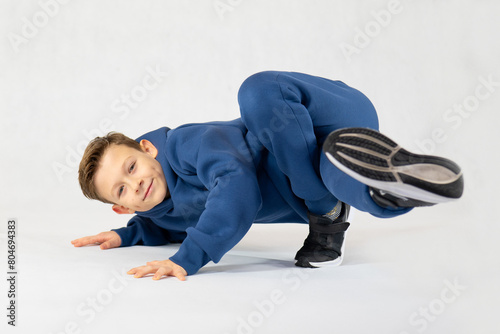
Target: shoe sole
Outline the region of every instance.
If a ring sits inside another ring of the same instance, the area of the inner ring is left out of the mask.
[[[440,157],[425,155],[421,155],[409,152],[384,135],[374,130],[366,128],[346,128],[332,132],[328,137],[323,146],[323,150],[330,161],[338,168],[355,179],[369,186],[398,195],[430,203],[443,203],[460,198],[463,192],[463,177],[460,167],[451,160]]]
[[[316,262],[308,261],[304,258],[302,258],[296,259],[296,264],[297,266],[305,268],[314,268],[329,267],[333,267],[340,266],[343,261],[346,237],[346,232],[344,232],[344,238],[343,243],[341,249],[341,255],[333,260],[329,261]],[[309,266],[307,266],[297,265],[297,263],[302,263],[300,262],[305,261],[304,264],[309,264]]]
[[[341,249],[342,255],[341,255],[335,259],[330,261],[316,262],[306,261],[305,263],[309,264],[309,266],[307,266],[297,265],[302,259],[297,260],[296,265],[299,267],[308,268],[313,268],[332,267],[336,267],[341,265],[343,261],[344,244]],[[345,240],[344,243],[345,245]]]
[[[345,245],[346,241],[346,232],[344,232],[344,240],[341,249],[341,255],[335,259],[330,261],[318,262],[309,262],[310,265],[316,268],[329,267],[336,267],[341,265],[343,261]]]

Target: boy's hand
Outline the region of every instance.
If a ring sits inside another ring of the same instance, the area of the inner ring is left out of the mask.
[[[105,249],[115,248],[121,246],[121,239],[119,235],[114,231],[106,231],[108,232],[103,232],[93,236],[89,236],[73,240],[71,242],[75,247],[79,247],[91,244],[100,244],[100,248],[104,250]]]
[[[144,266],[134,268],[128,271],[127,274],[134,275],[134,277],[139,278],[151,273],[154,273],[153,280],[159,280],[163,275],[170,276],[176,276],[179,280],[184,281],[186,280],[187,273],[184,268],[176,264],[170,260],[165,260],[163,261],[155,261],[149,262]]]

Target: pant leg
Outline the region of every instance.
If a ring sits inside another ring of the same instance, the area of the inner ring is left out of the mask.
[[[330,211],[338,200],[328,191],[321,179],[319,168],[319,149],[315,135],[312,121],[309,111],[301,102],[302,97],[298,91],[291,91],[279,81],[280,77],[287,74],[280,72],[262,72],[250,76],[242,85],[238,94],[238,99],[242,120],[249,131],[275,158],[278,167],[282,173],[286,175],[290,182],[291,189],[296,196],[304,200],[310,212],[321,214]]]
[[[329,161],[325,154],[322,151],[320,161],[320,171],[326,186],[339,200],[352,206],[361,211],[367,212],[379,218],[391,218],[408,212],[413,208],[401,208],[399,209],[383,208],[379,206],[374,202],[369,194],[369,187],[349,176],[339,169]]]
[[[375,109],[366,96],[341,82],[299,73],[270,71],[254,74],[243,83],[238,94],[238,98],[242,120],[248,129],[276,159],[278,167],[288,177],[293,193],[304,200],[309,210],[314,213],[327,213],[339,199],[363,211],[369,212],[380,217],[397,215],[405,212],[386,212],[375,204],[368,193],[368,187],[359,183],[355,188],[351,188],[355,180],[335,167],[323,163],[321,146],[329,133],[335,130],[346,127],[367,127],[378,130],[378,120]]]

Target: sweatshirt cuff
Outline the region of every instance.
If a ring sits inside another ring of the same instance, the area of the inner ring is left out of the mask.
[[[110,230],[116,232],[120,237],[121,238],[121,242],[120,247],[127,247],[133,245],[133,234],[131,230],[130,232],[130,228],[124,227],[116,229],[114,229]]]
[[[180,247],[177,253],[170,258],[171,261],[184,268],[189,275],[197,274],[198,270],[206,264],[211,260],[207,253],[200,247],[188,236],[183,242]]]

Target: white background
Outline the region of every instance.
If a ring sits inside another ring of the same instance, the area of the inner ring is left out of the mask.
[[[0,202],[2,271],[7,272],[6,220],[18,218],[18,271],[17,327],[6,326],[7,281],[0,281],[1,326],[13,333],[115,333],[119,332],[252,333],[497,333],[500,293],[498,193],[500,78],[500,45],[498,41],[500,5],[496,0],[463,1],[338,1],[314,0],[127,1],[109,0],[35,1],[1,0],[0,5]],[[126,277],[126,270],[152,260],[168,259],[178,246],[137,247],[100,251],[98,247],[72,248],[71,239],[126,225],[127,217],[114,215],[108,206],[84,199],[77,184],[78,155],[91,137],[112,129],[135,137],[162,126],[175,127],[184,123],[239,118],[236,96],[241,81],[253,73],[267,69],[304,72],[343,81],[365,93],[378,109],[382,131],[409,149],[446,156],[462,165],[466,182],[465,195],[457,202],[416,210],[403,217],[385,221],[357,212],[351,217],[344,262],[341,267],[315,270],[295,270],[292,258],[307,234],[307,225],[254,226],[242,242],[217,265],[211,264],[183,283],[172,278],[156,281]],[[152,69],[160,72],[155,89],[140,88]],[[135,96],[133,107],[124,107],[123,95]]]

